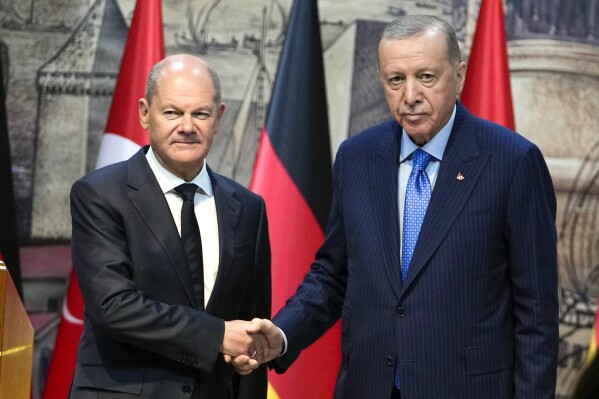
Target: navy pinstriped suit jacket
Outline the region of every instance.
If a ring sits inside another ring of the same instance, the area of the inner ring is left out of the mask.
[[[402,284],[400,274],[400,236],[398,214],[398,167],[401,127],[394,121],[375,126],[344,142],[338,152],[334,168],[334,196],[325,242],[318,252],[312,267],[296,293],[273,320],[288,337],[288,353],[275,362],[278,372],[287,369],[300,353],[341,317],[342,360],[336,385],[335,398],[377,399],[390,397],[396,366],[400,371],[402,399],[457,398],[461,399],[552,398],[555,391],[558,342],[558,309],[555,218],[556,202],[551,179],[542,155],[537,147],[516,133],[473,116],[458,101],[455,121],[406,280]]]

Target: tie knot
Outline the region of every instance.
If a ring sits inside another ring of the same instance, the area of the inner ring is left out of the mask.
[[[176,192],[182,197],[184,201],[191,201],[193,202],[195,194],[197,191],[198,187],[196,184],[192,183],[185,183],[180,185],[175,188]]]
[[[422,171],[425,170],[432,156],[425,151],[421,149],[418,149],[413,152],[413,164],[412,168],[418,171]]]

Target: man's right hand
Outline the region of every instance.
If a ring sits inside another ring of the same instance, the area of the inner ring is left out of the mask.
[[[248,329],[253,328],[251,322],[239,320],[232,321],[225,321],[225,329],[221,351],[224,355],[229,356],[224,359],[230,361],[230,357],[236,357],[241,355],[245,355],[252,359],[254,363],[260,364],[257,358],[258,353],[262,353],[264,350],[263,348],[268,345],[266,338],[261,334],[248,334]]]
[[[267,319],[261,319],[255,318],[250,323],[251,327],[247,331],[250,335],[261,334],[265,339],[265,344],[262,348],[262,351],[258,354],[257,358],[263,363],[267,362],[276,358],[282,354],[284,347],[284,338],[280,329]]]
[[[242,375],[248,374],[258,367],[261,363],[265,363],[281,355],[283,348],[284,339],[282,333],[270,320],[254,318],[251,322],[239,321],[235,321],[225,322],[225,335],[221,351],[224,355],[224,358],[227,363],[231,363],[238,373]]]

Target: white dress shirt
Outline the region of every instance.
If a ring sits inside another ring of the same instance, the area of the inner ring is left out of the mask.
[[[194,210],[199,226],[202,243],[204,286],[204,309],[207,304],[214,286],[218,270],[220,253],[219,244],[218,225],[215,202],[211,183],[204,159],[204,164],[200,172],[190,183],[196,184],[199,188],[195,195],[194,202]],[[186,181],[176,176],[161,165],[150,147],[146,155],[149,164],[167,201],[175,223],[181,235],[181,213],[183,200],[174,189]]]

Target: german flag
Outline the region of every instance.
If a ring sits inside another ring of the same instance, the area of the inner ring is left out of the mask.
[[[11,157],[5,100],[6,95],[5,90],[8,80],[8,68],[4,69],[6,59],[4,57],[7,52],[7,48],[0,39],[0,179],[1,183],[0,204],[0,260],[4,261],[19,294],[22,298],[22,288],[20,266],[19,247],[18,232],[15,208]]]
[[[322,244],[332,196],[331,156],[320,27],[316,0],[295,0],[292,8],[265,126],[262,133],[250,188],[265,199],[268,214],[272,255],[273,315],[277,312],[295,291],[308,271],[317,249]],[[304,352],[286,373],[279,375],[272,372],[269,376],[269,399],[331,398],[340,357],[339,346],[339,329],[337,325]]]

